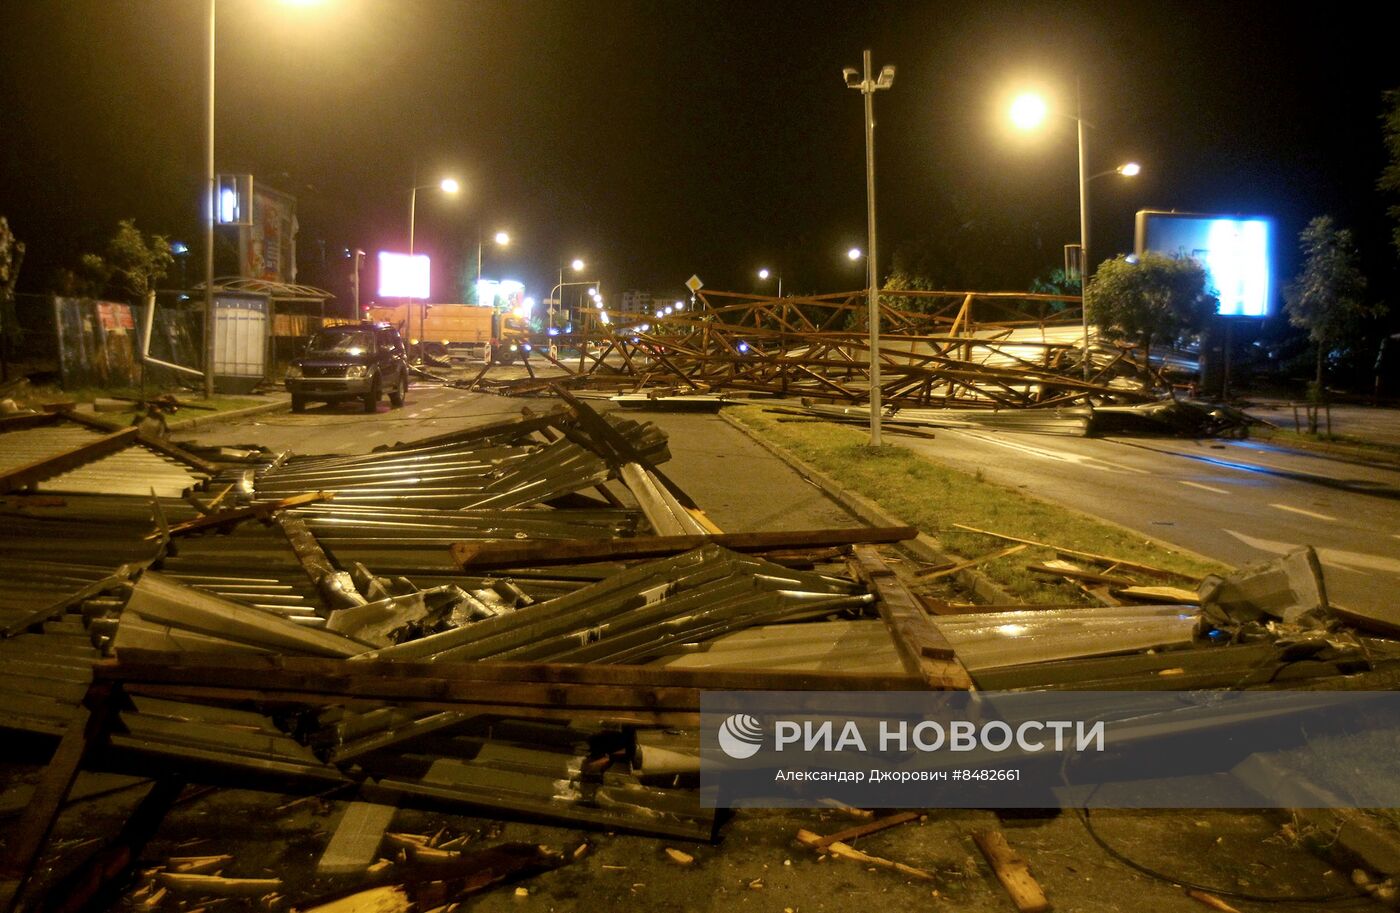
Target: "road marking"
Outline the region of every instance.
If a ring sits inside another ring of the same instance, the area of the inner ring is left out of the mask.
[[[1225,495],[1232,494],[1227,490],[1196,482],[1184,480],[1178,480],[1181,484],[1214,493]]]
[[[1294,513],[1316,519],[1328,522],[1337,522],[1336,518],[1331,516],[1299,508],[1294,507],[1284,504],[1275,503],[1268,505],[1274,508]]]
[[[1386,557],[1337,549],[1317,548],[1316,552],[1323,563],[1337,569],[1363,573],[1378,571],[1383,573],[1400,574],[1400,560]],[[1264,552],[1282,555],[1301,547],[1297,544],[1256,538],[1228,529],[1221,530],[1249,546]]]
[[[959,433],[983,442],[1003,447],[1030,455],[1061,462],[1077,464],[1086,468],[1134,474],[1148,474],[1147,470],[1109,463],[1093,457],[1083,456],[1067,452],[1048,450],[1009,440],[959,429]]]

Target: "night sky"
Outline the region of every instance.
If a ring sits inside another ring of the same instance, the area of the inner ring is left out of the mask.
[[[1277,3],[1041,4],[559,0],[328,0],[304,10],[272,0],[218,0],[217,169],[248,173],[299,198],[301,279],[344,292],[344,247],[406,249],[410,188],[451,174],[464,184],[457,198],[419,191],[416,246],[439,261],[434,299],[453,300],[452,272],[475,255],[478,230],[508,229],[516,240],[507,254],[488,251],[485,274],[525,279],[532,295],[546,295],[562,262],[579,255],[610,292],[634,287],[677,298],[692,272],[713,289],[756,290],[760,265],[781,272],[787,293],[841,291],[860,287],[863,273],[843,252],[866,241],[862,96],[844,87],[840,73],[871,47],[874,66],[897,65],[895,85],[875,97],[882,273],[897,250],[925,239],[938,257],[950,229],[983,219],[1043,251],[1037,264],[1012,255],[981,280],[982,288],[1025,288],[1032,271],[1057,265],[1078,234],[1074,131],[1068,118],[1036,138],[1011,136],[1003,117],[1010,90],[1034,82],[1072,112],[1076,78],[1082,88],[1094,172],[1136,158],[1145,170],[1133,182],[1111,175],[1091,184],[1094,260],[1132,248],[1132,214],[1142,207],[1276,216],[1285,276],[1296,268],[1293,239],[1309,217],[1328,212],[1358,232],[1375,285],[1386,288],[1396,264],[1375,183],[1383,161],[1378,119],[1382,89],[1400,86],[1400,61],[1389,28],[1338,3],[1300,17]],[[120,218],[191,243],[199,242],[204,72],[203,0],[10,0],[0,12],[0,211],[30,248],[20,291],[45,291],[55,269],[100,246]]]

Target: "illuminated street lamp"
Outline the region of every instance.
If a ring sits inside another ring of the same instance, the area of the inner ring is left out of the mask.
[[[1086,127],[1091,126],[1082,117],[1082,98],[1076,85],[1076,113],[1055,112],[1074,121],[1076,125],[1078,153],[1078,174],[1080,221],[1080,261],[1082,344],[1082,376],[1086,381],[1090,378],[1089,334],[1085,294],[1092,269],[1089,246],[1089,216],[1088,185],[1094,178],[1116,173],[1126,177],[1133,177],[1140,173],[1140,164],[1133,162],[1125,163],[1117,168],[1091,176],[1087,176],[1087,160]],[[1012,123],[1020,130],[1038,129],[1052,112],[1043,97],[1035,93],[1023,93],[1013,100],[1009,113]]]
[[[478,224],[478,238],[477,261],[476,280],[479,288],[482,278],[483,248],[482,236],[480,227]],[[497,231],[493,237],[494,243],[498,246],[503,247],[508,246],[511,240],[509,234],[505,231]]]
[[[588,293],[590,297],[598,297],[597,289],[600,284],[596,280],[567,282],[564,281],[563,267],[561,263],[559,274],[559,282],[550,294],[551,303],[548,310],[548,325],[549,335],[553,335],[555,309],[557,304],[562,304],[562,288],[572,286],[588,286]],[[574,258],[569,265],[575,273],[581,272],[586,265],[582,258]]]
[[[766,282],[772,274],[768,268],[763,268],[758,271],[758,278]],[[777,276],[777,297],[782,298],[782,277],[779,273]]]
[[[410,257],[414,255],[416,216],[416,197],[418,190],[435,188],[448,195],[455,195],[460,190],[460,186],[456,180],[451,178],[445,178],[435,184],[417,185],[412,188],[410,196],[410,224],[408,250]],[[427,302],[425,298],[421,303],[420,320],[420,354],[422,350],[421,345],[426,335],[426,320]],[[407,318],[410,343],[413,337],[412,329],[411,306],[410,302]]]
[[[880,319],[879,314],[876,231],[876,203],[875,188],[873,96],[876,91],[890,89],[895,75],[895,67],[889,64],[881,68],[878,76],[872,74],[871,53],[867,48],[863,55],[863,75],[852,68],[844,68],[842,75],[847,87],[861,92],[863,96],[866,146],[866,174],[868,221],[868,255],[867,262],[868,296],[870,408],[870,446],[877,447],[881,446],[880,423],[881,396],[879,352]]]
[[[864,254],[859,248],[853,247],[847,251],[846,255],[852,262],[860,260]]]
[[[207,55],[205,113],[205,163],[206,167],[204,253],[205,294],[204,299],[204,395],[206,399],[214,395],[215,330],[214,309],[214,229],[218,216],[218,182],[215,170],[216,70],[216,0],[208,0],[206,22]],[[287,6],[316,6],[321,0],[282,0]]]
[[[413,256],[414,250],[416,213],[416,197],[418,190],[436,188],[449,195],[454,195],[459,192],[460,186],[456,180],[451,178],[446,178],[435,184],[431,184],[415,186],[411,191],[410,210],[410,227],[408,253]]]

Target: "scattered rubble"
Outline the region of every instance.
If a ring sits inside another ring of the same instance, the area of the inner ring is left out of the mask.
[[[0,872],[0,907],[21,891],[67,790],[80,770],[139,770],[159,783],[117,845],[140,846],[192,779],[353,799],[320,859],[323,871],[362,877],[352,892],[297,905],[323,911],[433,909],[487,886],[584,859],[586,842],[567,855],[525,845],[470,848],[466,836],[391,832],[395,807],[419,803],[702,842],[716,838],[717,819],[698,797],[698,701],[705,690],[1148,689],[1389,685],[1400,670],[1400,642],[1347,628],[1328,604],[1315,556],[1294,554],[1271,566],[1199,583],[1154,567],[976,530],[1011,543],[978,561],[1049,547],[1060,558],[1036,562],[1037,570],[1100,586],[1133,604],[1065,607],[955,606],[921,596],[918,585],[958,567],[914,575],[888,561],[878,546],[911,538],[910,528],[723,533],[659,467],[669,458],[664,435],[651,423],[600,415],[568,393],[561,409],[354,456],[183,449],[131,429],[113,437],[63,415],[0,417],[0,486],[6,547],[0,557],[0,727],[58,742]],[[137,902],[156,910],[170,897],[267,896],[285,887],[268,873],[243,872],[224,854],[176,857],[146,879]],[[920,880],[935,880],[930,870],[856,850],[851,841],[919,819],[912,812],[877,817],[853,809],[861,823],[824,837],[803,829],[797,840],[818,851]],[[1020,910],[1045,909],[1045,896],[997,831],[976,840]],[[130,451],[142,461],[109,474],[102,465]],[[694,854],[665,846],[667,859],[691,866]]]

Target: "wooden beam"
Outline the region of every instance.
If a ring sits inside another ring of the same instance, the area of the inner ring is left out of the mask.
[[[7,842],[5,858],[0,859],[0,913],[13,910],[60,812],[64,800],[91,746],[98,742],[105,731],[112,690],[110,683],[95,683],[70,723],[39,781],[19,823]]]
[[[957,659],[955,652],[942,633],[930,619],[919,601],[888,567],[873,546],[859,545],[851,562],[854,571],[871,589],[877,597],[877,608],[891,635],[898,654],[907,671],[920,677],[932,688],[947,690],[973,690],[973,682],[967,671]]]
[[[997,830],[974,833],[973,838],[1020,913],[1045,913],[1052,908],[1042,889],[1030,873],[1028,863],[1020,854],[1010,847],[1002,833]]]
[[[889,543],[917,538],[917,528],[904,526],[775,532],[731,533],[604,540],[584,539],[545,541],[459,542],[450,546],[453,559],[461,569],[484,569],[577,564],[598,561],[613,561],[663,557],[714,544],[736,551],[750,553],[836,547],[861,543]]]

